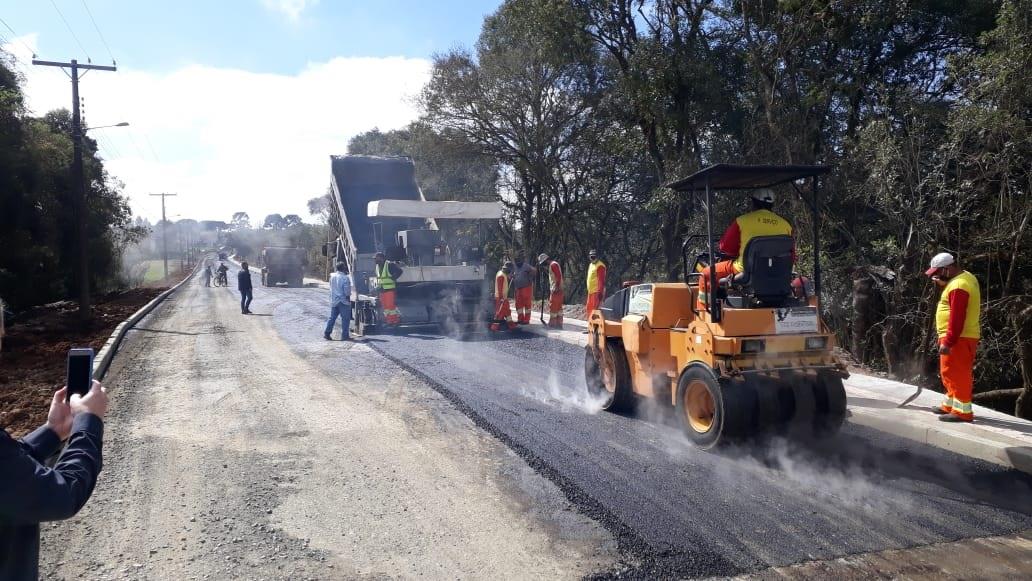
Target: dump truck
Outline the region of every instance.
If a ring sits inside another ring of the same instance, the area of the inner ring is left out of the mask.
[[[672,405],[691,441],[705,449],[770,433],[826,438],[838,431],[847,413],[843,379],[849,375],[834,353],[835,335],[820,317],[821,286],[819,224],[819,177],[829,170],[822,166],[746,166],[717,164],[667,186],[679,195],[693,196],[706,213],[706,232],[686,237],[682,245],[684,281],[631,284],[604,300],[600,307],[589,314],[589,338],[585,358],[585,376],[588,387],[602,397],[605,410],[629,410],[642,397]],[[755,236],[741,250],[746,269],[719,281],[715,269],[704,270],[717,254],[719,233],[714,230],[712,210],[715,194],[730,195],[791,184],[812,210],[813,292],[809,292],[804,278],[793,271],[793,236]],[[710,277],[704,309],[699,306],[699,281],[706,271]]]
[[[304,248],[284,247],[265,247],[261,252],[262,275],[262,282],[263,286],[271,287],[283,283],[290,287],[303,287],[304,267],[308,264],[307,253]]]
[[[396,282],[395,302],[401,314],[401,327],[446,326],[448,330],[468,330],[489,322],[492,312],[490,279],[481,247],[483,236],[447,241],[437,221],[448,221],[475,225],[476,230],[501,218],[501,204],[493,202],[427,201],[415,180],[415,165],[409,157],[331,156],[331,189],[336,225],[341,236],[324,250],[325,254],[347,265],[351,276],[354,308],[351,330],[360,335],[388,329],[379,299],[379,284],[375,272],[375,254],[382,251],[387,259],[402,266],[403,272]]]

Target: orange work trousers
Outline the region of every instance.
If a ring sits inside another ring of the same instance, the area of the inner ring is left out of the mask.
[[[396,290],[381,290],[379,297],[383,307],[384,316],[388,325],[396,325],[400,323],[401,319],[401,314],[396,305]]]
[[[699,310],[706,310],[710,294],[709,288],[711,276],[711,268],[715,268],[718,281],[723,278],[730,276],[737,273],[732,260],[717,262],[713,267],[707,267],[702,270],[699,282],[699,289],[697,305]]]
[[[519,324],[530,324],[533,301],[533,285],[515,289],[515,303],[517,314],[517,320]]]
[[[510,306],[508,298],[495,298],[495,311],[494,318],[490,327],[490,331],[497,331],[501,330],[501,325],[505,323],[510,330],[517,326],[512,320]]]
[[[551,292],[549,300],[549,319],[547,325],[548,327],[561,328],[563,324],[563,308],[564,296],[562,291]]]
[[[586,317],[590,317],[592,312],[600,307],[604,297],[602,292],[588,293],[586,305]]]
[[[972,397],[973,389],[973,367],[978,343],[978,339],[968,338],[959,338],[948,354],[940,354],[940,372],[946,395],[942,405],[943,410],[966,420],[973,419]]]

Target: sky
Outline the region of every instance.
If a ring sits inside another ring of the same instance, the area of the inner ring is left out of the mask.
[[[309,222],[306,200],[324,193],[329,183],[329,155],[345,153],[349,137],[376,127],[385,130],[402,127],[419,115],[416,97],[429,76],[432,55],[474,44],[485,16],[495,11],[501,0],[0,0],[0,45],[16,57],[31,111],[35,114],[70,105],[72,87],[61,69],[29,65],[34,52],[39,60],[117,63],[117,72],[90,71],[79,82],[85,117],[112,177],[121,181],[134,213],[154,221],[161,217],[160,199],[148,194],[165,192],[178,194],[167,201],[169,219],[228,220],[235,211],[245,211],[254,223],[270,213],[297,214]],[[126,121],[130,127],[99,128]]]

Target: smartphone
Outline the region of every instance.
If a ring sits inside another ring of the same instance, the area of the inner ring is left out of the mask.
[[[74,348],[69,350],[67,361],[67,373],[66,384],[68,388],[66,396],[66,400],[70,399],[72,394],[85,395],[90,390],[92,383],[92,375],[94,355],[94,350],[91,348]]]

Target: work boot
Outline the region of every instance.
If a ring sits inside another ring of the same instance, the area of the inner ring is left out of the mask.
[[[967,418],[950,413],[939,416],[939,421],[954,423],[967,422],[972,422],[974,417]]]
[[[508,324],[508,328],[510,331],[514,330],[518,328],[518,326],[516,323],[510,322]]]
[[[938,406],[933,406],[931,409],[932,413],[940,415],[947,414],[951,413],[950,412],[937,405]]]
[[[324,334],[324,339],[330,341],[332,340],[332,336],[331,335],[327,333],[328,334]]]
[[[495,332],[499,332],[500,330],[500,326],[498,323],[494,323],[490,325],[490,331]]]

